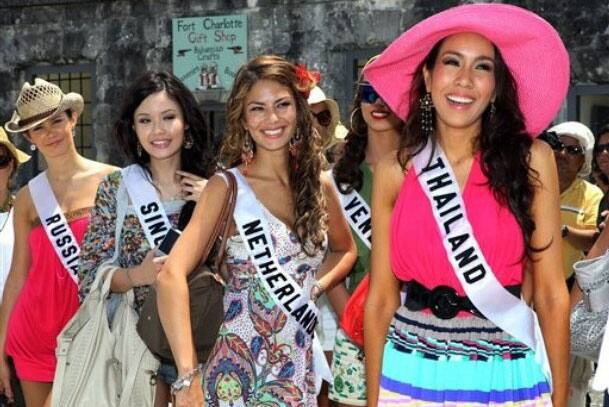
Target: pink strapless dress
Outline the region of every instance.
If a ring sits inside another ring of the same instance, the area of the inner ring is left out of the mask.
[[[26,281],[16,302],[9,320],[5,349],[6,353],[13,358],[18,378],[26,381],[53,382],[56,363],[55,350],[57,336],[79,307],[78,287],[61,263],[48,239],[43,227],[39,225],[31,230],[28,240],[31,256],[31,264]],[[69,221],[70,227],[77,241],[81,243],[89,222],[89,214]]]

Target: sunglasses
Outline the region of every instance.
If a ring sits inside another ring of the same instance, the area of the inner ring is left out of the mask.
[[[609,153],[609,143],[605,143],[607,144],[600,144],[596,146],[595,150],[595,154],[600,154],[604,152],[605,152]]]
[[[10,154],[3,154],[5,155],[0,155],[0,169],[6,168],[11,162],[12,162],[13,158]]]
[[[364,103],[373,104],[380,98],[380,96],[371,85],[367,84],[359,84],[358,95],[359,100]]]
[[[565,150],[570,156],[584,155],[584,148],[578,145],[565,145],[565,144],[561,142],[555,144],[551,146],[554,151],[559,152]]]
[[[316,119],[319,124],[324,127],[328,127],[330,124],[332,120],[331,112],[327,109],[317,113],[311,112],[312,114]]]

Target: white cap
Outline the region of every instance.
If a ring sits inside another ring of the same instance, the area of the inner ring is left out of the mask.
[[[587,126],[579,122],[572,121],[568,122],[564,122],[554,126],[547,131],[554,132],[560,136],[563,135],[572,137],[578,140],[579,144],[583,147],[585,155],[585,161],[577,175],[580,177],[587,177],[591,172],[591,167],[593,155],[593,151],[595,140],[593,133]]]

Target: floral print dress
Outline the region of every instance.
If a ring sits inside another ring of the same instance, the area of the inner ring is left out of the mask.
[[[263,282],[259,279],[240,235],[236,234],[227,243],[225,258],[229,277],[226,287],[224,301],[225,316],[219,332],[219,336],[207,362],[204,375],[205,406],[227,406],[308,407],[317,405],[312,358],[312,341],[293,318],[288,318],[268,293]],[[269,223],[275,251],[281,265],[306,292],[310,291],[326,250],[322,250],[313,257],[309,257],[303,252],[295,234],[284,224],[265,209],[263,210]]]
[[[102,263],[113,258],[116,248],[115,238],[117,210],[119,205],[127,206],[123,226],[122,226],[117,267],[127,268],[139,265],[143,260],[150,247],[133,207],[128,203],[125,192],[125,199],[117,201],[118,192],[122,177],[120,171],[115,171],[104,178],[98,188],[94,208],[91,212],[91,219],[81,247],[81,253],[79,269],[79,276],[80,282],[79,295],[82,302],[90,290],[96,276],[97,270]],[[173,228],[177,225],[180,211],[184,203],[183,199],[163,202],[165,211]],[[139,316],[141,307],[149,292],[150,286],[134,287],[135,309]]]

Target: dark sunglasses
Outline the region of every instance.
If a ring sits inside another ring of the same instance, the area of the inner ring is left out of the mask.
[[[361,102],[370,104],[374,104],[380,97],[380,96],[371,85],[367,84],[359,84],[358,93],[358,97]]]
[[[311,112],[312,114],[316,119],[319,124],[324,127],[328,127],[330,124],[332,120],[331,112],[327,109],[317,113]]]
[[[11,162],[12,162],[13,158],[10,154],[3,154],[5,155],[0,155],[0,169],[6,168]]]
[[[607,144],[600,144],[595,147],[595,154],[599,154],[605,152],[609,153],[609,143],[605,143]]]
[[[565,144],[561,142],[551,146],[554,151],[560,152],[564,150],[570,155],[572,156],[583,155],[584,153],[584,148],[578,145],[565,145]]]

